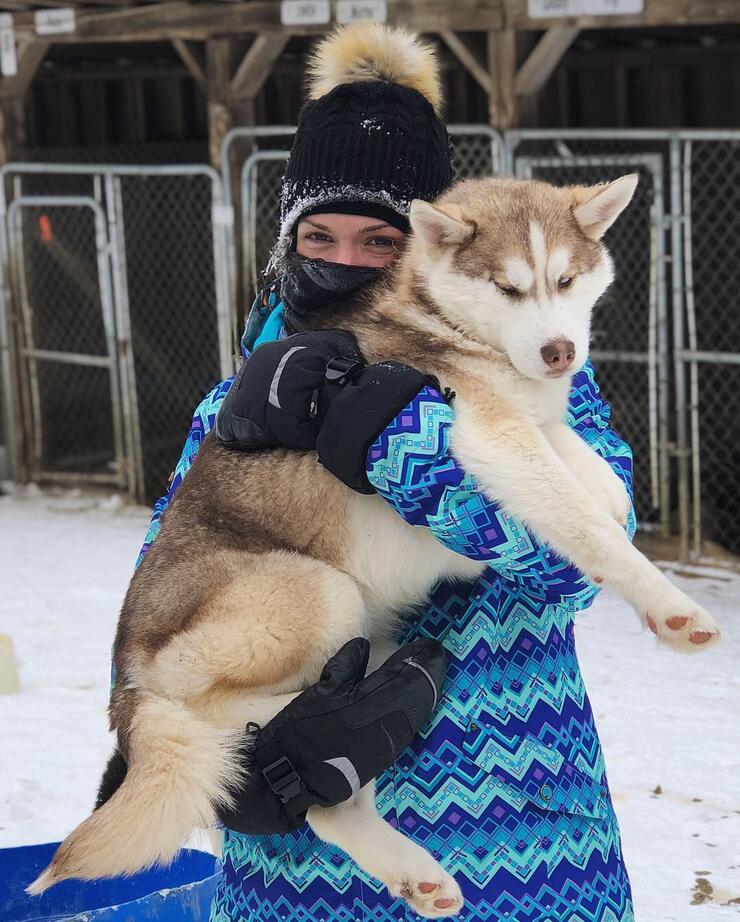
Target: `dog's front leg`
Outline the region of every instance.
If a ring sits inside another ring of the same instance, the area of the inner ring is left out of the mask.
[[[330,808],[311,807],[307,815],[308,823],[320,838],[341,848],[365,871],[382,882],[393,896],[404,898],[418,915],[433,918],[455,916],[463,906],[463,898],[458,884],[424,848],[410,840],[383,820],[377,812],[374,795],[374,782],[369,782],[349,801]]]
[[[623,527],[626,525],[631,506],[629,496],[623,483],[605,460],[587,445],[581,437],[564,423],[555,423],[541,427],[544,435],[561,460],[590,496]]]
[[[659,637],[680,649],[695,650],[719,638],[719,630],[711,615],[678,589],[630,543],[622,527],[597,504],[560,459],[540,428],[505,406],[487,407],[479,401],[467,401],[458,397],[455,420],[451,434],[451,450],[468,472],[474,475],[484,491],[508,512],[525,523],[545,542],[565,556],[593,582],[607,586],[631,603]]]

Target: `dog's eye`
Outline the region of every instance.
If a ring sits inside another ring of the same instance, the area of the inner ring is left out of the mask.
[[[521,292],[517,288],[513,286],[509,286],[496,283],[500,291],[508,297],[513,298],[518,298],[521,296]]]
[[[574,279],[572,276],[562,275],[558,281],[558,287],[560,290],[564,290],[568,288],[572,285]]]

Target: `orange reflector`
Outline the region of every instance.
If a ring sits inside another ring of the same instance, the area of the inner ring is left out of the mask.
[[[53,234],[51,220],[49,216],[43,213],[39,218],[39,226],[40,238],[42,242],[47,243],[51,242],[53,238]]]

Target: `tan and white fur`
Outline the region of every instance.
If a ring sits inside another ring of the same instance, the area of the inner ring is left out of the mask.
[[[482,567],[440,546],[426,529],[408,526],[380,497],[355,494],[321,468],[313,454],[280,450],[248,454],[230,451],[209,435],[163,519],[161,532],[132,580],[122,611],[114,650],[118,679],[111,703],[111,722],[130,770],[121,788],[62,843],[51,864],[29,889],[34,893],[70,876],[89,878],[134,871],[155,861],[170,861],[193,828],[213,824],[216,804],[230,802],[229,783],[240,771],[244,724],[269,720],[298,690],[317,680],[323,663],[344,641],[361,634],[378,644],[375,662],[385,655],[398,612],[423,601],[439,578],[473,577]],[[614,269],[600,238],[630,201],[637,179],[629,175],[601,187],[558,189],[543,183],[490,179],[460,183],[434,203],[414,202],[411,212],[412,237],[391,276],[351,310],[321,316],[319,326],[352,329],[369,361],[397,359],[433,375],[456,392],[450,447],[485,492],[593,580],[626,598],[661,640],[679,650],[703,650],[720,637],[711,616],[678,589],[629,542],[624,529],[630,502],[618,477],[564,422],[571,378],[587,359],[591,310],[611,281]],[[459,887],[440,863],[377,816],[371,783],[349,802],[330,809],[311,808],[307,820],[321,838],[335,844],[423,916],[452,916],[463,906]]]

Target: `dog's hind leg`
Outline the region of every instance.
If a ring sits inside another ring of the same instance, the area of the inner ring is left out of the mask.
[[[436,918],[457,915],[463,905],[462,893],[454,878],[421,846],[409,839],[382,819],[377,811],[374,796],[374,782],[369,782],[350,800],[331,808],[311,807],[307,815],[308,823],[320,838],[341,848],[364,870],[382,882],[393,896],[405,899],[413,910],[421,916]]]
[[[365,604],[356,582],[349,576],[325,563],[293,553],[277,551],[261,555],[239,554],[220,563],[229,567],[190,626],[173,637],[136,675],[137,684],[182,702],[222,726],[239,726],[247,713],[250,696],[261,712],[253,718],[259,723],[273,715],[265,697],[299,690],[317,681],[324,664],[347,640],[367,633]]]

